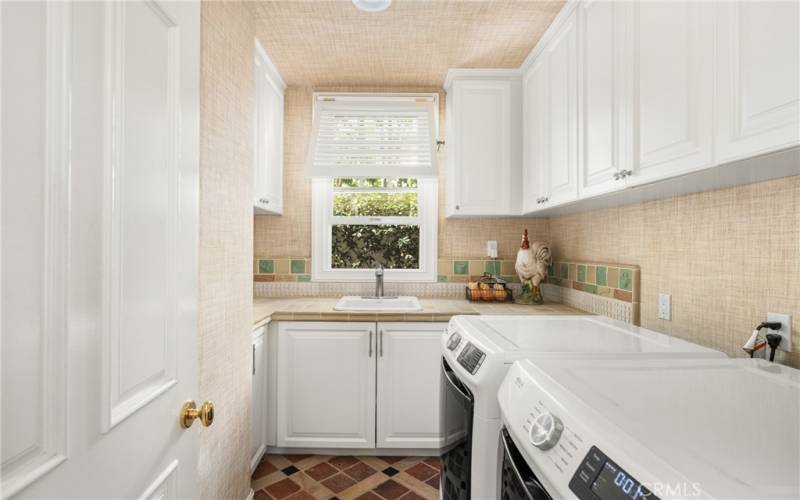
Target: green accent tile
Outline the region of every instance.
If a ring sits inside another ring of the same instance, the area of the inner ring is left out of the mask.
[[[566,263],[561,263],[560,266],[560,277],[565,279],[569,277],[569,265]]]
[[[273,260],[259,260],[258,263],[259,274],[274,274],[274,264]]]
[[[437,277],[437,281],[440,282],[448,282],[448,277],[445,275],[438,275]]]
[[[500,274],[501,262],[499,261],[485,261],[484,266],[485,271],[491,275],[496,275]]]
[[[460,275],[465,275],[469,274],[469,261],[453,261],[453,274]]]
[[[311,276],[307,274],[302,274],[297,276],[297,281],[300,282],[310,282],[311,280]]]
[[[630,269],[620,269],[619,282],[619,287],[624,290],[628,291],[632,291],[632,287],[633,271]]]
[[[597,285],[593,284],[584,284],[582,285],[583,291],[594,294],[597,294]]]
[[[294,274],[301,274],[306,272],[305,267],[305,260],[292,260],[291,263],[291,273]]]
[[[603,266],[598,266],[596,269],[596,281],[597,285],[602,286],[607,286],[607,268]]]
[[[586,266],[584,265],[578,265],[577,268],[577,281],[582,282],[586,282]]]
[[[555,276],[555,266],[551,264],[551,265],[548,266],[548,276],[553,277]]]

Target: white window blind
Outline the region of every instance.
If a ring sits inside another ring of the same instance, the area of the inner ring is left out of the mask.
[[[437,99],[432,96],[332,96],[316,95],[315,100],[314,120],[308,160],[309,172],[312,177],[435,177],[437,173],[436,157],[437,119]]]

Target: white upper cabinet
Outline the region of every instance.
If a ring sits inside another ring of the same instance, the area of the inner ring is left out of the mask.
[[[547,109],[547,61],[546,57],[540,57],[530,66],[523,79],[523,212],[527,213],[532,212],[541,208],[547,193],[547,165],[548,158],[547,135],[548,122]]]
[[[547,189],[543,206],[563,203],[575,200],[578,195],[577,164],[577,31],[575,10],[573,11],[558,31],[545,51],[548,66],[547,113]]]
[[[578,90],[579,94],[579,120],[578,171],[579,193],[581,197],[596,195],[620,189],[625,186],[625,180],[621,172],[630,169],[631,155],[629,104],[630,61],[625,26],[630,7],[627,3],[592,0],[583,2],[578,6],[579,50]]]
[[[448,216],[515,215],[520,211],[519,200],[521,196],[520,141],[520,79],[518,70],[450,70],[445,86],[447,93],[447,139],[448,157],[446,206]]]
[[[717,31],[716,60],[717,65],[715,146],[716,160],[722,162],[743,158],[800,144],[800,3],[795,1],[779,2],[740,2],[720,2],[716,4]]]
[[[285,84],[264,50],[256,39],[255,46],[255,117],[254,131],[255,135],[254,146],[254,212],[264,214],[281,214],[283,210],[283,144],[284,98]]]
[[[632,31],[633,35],[634,111],[634,165],[629,183],[634,184],[646,183],[698,170],[712,165],[712,129],[714,66],[713,52],[714,30],[712,2],[671,1],[657,2],[642,1],[629,4],[633,7]]]

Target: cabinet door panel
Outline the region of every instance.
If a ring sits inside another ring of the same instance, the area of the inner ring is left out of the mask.
[[[524,182],[523,211],[532,212],[544,207],[537,201],[547,194],[547,166],[548,156],[547,133],[548,114],[547,103],[547,58],[543,55],[536,60],[526,74],[523,82],[524,90],[524,114],[523,118],[524,128],[523,146]]]
[[[334,448],[373,448],[375,443],[375,376],[376,364],[374,344],[375,323],[325,322],[281,322],[279,326],[277,342],[278,346],[277,445],[285,447]]]
[[[377,417],[377,448],[440,448],[442,444],[439,415],[441,336],[447,327],[447,323],[378,323]]]
[[[712,161],[711,150],[713,59],[713,5],[708,2],[639,2],[634,5],[634,36],[637,142],[637,159],[631,182],[635,184],[662,179],[710,166]]]
[[[577,32],[574,11],[572,16],[568,18],[545,52],[548,59],[548,147],[548,182],[547,207],[577,199],[577,84]]]
[[[629,7],[620,3],[604,1],[585,1],[579,7],[580,44],[579,59],[579,124],[579,191],[581,196],[589,196],[624,188],[625,184],[615,178],[615,174],[623,168],[623,157],[630,158],[630,154],[625,155],[625,148],[630,146],[630,141],[624,141],[629,125],[625,119],[627,89],[624,71],[626,61],[625,10]]]
[[[738,1],[717,4],[717,124],[716,145],[717,161],[722,162],[755,155],[800,144],[800,2],[754,2]]]
[[[454,83],[453,114],[454,149],[453,166],[454,200],[453,215],[497,215],[508,214],[511,208],[511,129],[511,97],[512,87],[509,81],[464,81]]]
[[[251,470],[254,470],[261,458],[266,448],[266,420],[267,416],[266,405],[266,385],[265,342],[265,326],[253,332],[251,368],[252,378],[252,415],[251,438]]]

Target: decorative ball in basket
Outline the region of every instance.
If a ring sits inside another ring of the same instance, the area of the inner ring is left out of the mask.
[[[548,269],[552,262],[551,252],[548,244],[544,242],[529,242],[527,229],[525,229],[517,256],[515,269],[521,281],[521,289],[513,301],[518,304],[543,304],[543,299],[539,284],[546,278]]]

